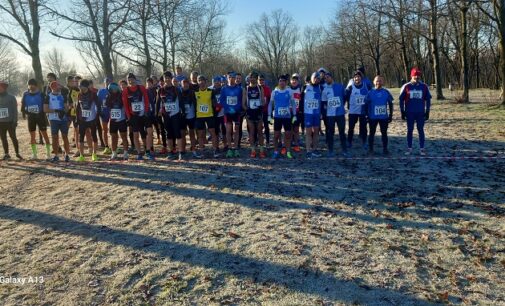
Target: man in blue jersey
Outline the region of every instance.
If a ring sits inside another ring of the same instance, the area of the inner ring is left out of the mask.
[[[99,90],[97,94],[99,103],[103,104],[101,106],[101,111],[99,115],[100,119],[101,119],[102,135],[105,146],[103,154],[111,154],[112,152],[109,146],[108,140],[108,136],[109,132],[108,127],[110,116],[110,111],[106,104],[108,93],[109,95],[108,86],[112,81],[112,77],[106,77],[104,80],[104,87]],[[96,123],[100,124],[100,122]]]
[[[304,114],[304,119],[306,134],[306,151],[307,149],[306,157],[310,159],[316,157],[321,157],[321,155],[318,151],[319,134],[321,118],[321,90],[319,84],[319,80],[320,76],[318,72],[316,72],[311,75],[310,83],[307,84],[303,92]]]
[[[413,68],[411,71],[411,81],[402,87],[399,98],[402,120],[407,120],[407,144],[408,146],[406,155],[412,155],[412,149],[414,124],[416,124],[419,137],[420,155],[426,155],[425,148],[424,149],[425,143],[424,124],[429,118],[431,103],[431,95],[428,86],[419,80],[422,74],[418,68]]]
[[[21,110],[23,118],[28,117],[28,129],[30,134],[31,142],[30,140],[32,154],[31,160],[35,160],[38,158],[37,153],[36,132],[37,126],[41,135],[44,137],[47,157],[50,161],[51,147],[47,131],[47,120],[43,111],[44,96],[38,88],[36,79],[30,79],[28,82],[28,90],[23,94],[21,102]]]
[[[377,125],[380,125],[384,155],[389,155],[388,146],[388,138],[387,134],[388,124],[392,122],[393,110],[393,98],[389,91],[383,87],[384,80],[382,76],[377,75],[374,80],[375,88],[370,91],[365,99],[365,103],[364,107],[366,116],[370,126],[369,143],[369,149],[368,153],[373,156],[374,152],[374,141]]]
[[[269,122],[272,120],[272,115],[273,113],[274,125],[274,141],[273,145],[274,149],[273,158],[277,160],[280,156],[278,149],[282,128],[284,128],[285,137],[284,138],[284,142],[286,146],[286,157],[291,160],[293,156],[290,150],[291,144],[292,123],[297,120],[296,113],[296,103],[292,97],[291,92],[287,87],[287,81],[289,77],[286,75],[281,75],[278,82],[278,86],[272,93],[268,109]]]
[[[349,114],[349,118],[348,138],[347,142],[350,149],[353,143],[354,129],[359,119],[359,136],[362,142],[363,147],[366,151],[368,150],[367,141],[367,123],[363,107],[365,98],[370,90],[363,82],[363,74],[358,69],[354,74],[353,78],[348,86],[346,87],[345,98],[348,104]]]
[[[328,157],[335,157],[334,148],[334,143],[335,123],[337,124],[342,152],[345,158],[348,156],[346,143],[345,128],[345,106],[344,106],[345,90],[343,84],[334,82],[331,73],[327,72],[325,75],[326,86],[322,92],[322,100],[327,101],[326,108],[327,123],[326,130],[326,140],[328,147]]]
[[[242,109],[242,87],[236,84],[236,72],[228,72],[228,85],[221,89],[220,104],[223,106],[225,115],[226,133],[227,141],[231,146],[226,155],[227,158],[240,157],[238,149],[239,133],[240,121]]]

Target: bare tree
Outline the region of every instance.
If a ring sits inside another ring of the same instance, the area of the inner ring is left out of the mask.
[[[67,64],[65,60],[62,52],[57,48],[52,48],[44,57],[45,66],[47,70],[55,73],[59,76],[61,77],[63,73],[68,71],[70,68],[68,64]]]
[[[95,57],[100,67],[100,71],[103,76],[113,76],[113,67],[112,54],[114,45],[123,39],[117,33],[125,24],[129,20],[129,16],[131,11],[131,0],[76,0],[72,6],[69,12],[61,12],[60,7],[50,7],[49,9],[52,15],[65,22],[69,25],[67,29],[68,33],[64,33],[60,34],[56,29],[49,31],[53,36],[67,40],[79,42],[79,47],[85,47],[84,53]]]
[[[264,14],[260,17],[260,20],[250,25],[247,34],[247,46],[253,56],[257,57],[266,67],[271,75],[276,77],[282,73],[287,67],[285,59],[290,52],[296,47],[298,35],[296,25],[292,17],[287,13],[282,10],[275,10],[270,15]]]
[[[34,72],[36,80],[41,83],[43,82],[42,67],[40,57],[39,41],[41,28],[40,24],[43,13],[42,9],[44,2],[43,0],[0,0],[0,18],[2,18],[2,26],[0,29],[0,37],[3,37],[16,45],[26,54],[32,58],[32,68]]]

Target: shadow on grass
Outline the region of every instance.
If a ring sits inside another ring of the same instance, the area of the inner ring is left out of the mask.
[[[279,285],[296,292],[315,295],[329,299],[334,299],[346,303],[379,304],[383,303],[421,305],[429,305],[429,302],[397,291],[375,287],[369,284],[360,284],[355,282],[340,280],[330,273],[317,270],[274,263],[227,252],[208,249],[176,242],[151,237],[140,234],[98,225],[92,225],[74,220],[37,211],[18,208],[8,205],[0,204],[0,218],[33,225],[62,233],[95,239],[99,241],[156,254],[163,258],[205,268],[213,269],[222,273],[230,274],[240,279],[250,279],[257,283],[267,283]]]

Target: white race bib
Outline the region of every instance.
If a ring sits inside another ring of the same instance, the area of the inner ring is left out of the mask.
[[[112,110],[111,108],[111,112],[110,115],[111,119],[116,120],[121,119],[121,109],[117,108],[113,108]]]
[[[249,100],[250,108],[253,109],[257,109],[259,108],[261,104],[259,99],[251,99]]]
[[[0,119],[7,118],[9,117],[9,113],[8,108],[0,108]]]
[[[48,113],[48,119],[51,120],[60,120],[57,114],[55,113]]]
[[[339,108],[341,105],[341,101],[340,97],[330,97],[328,101],[328,107],[331,108]]]
[[[208,113],[209,111],[209,106],[207,105],[199,105],[199,112],[202,113]]]
[[[91,117],[92,113],[91,110],[84,110],[83,108],[82,112],[82,116],[83,118],[87,118]]]
[[[229,106],[233,106],[237,105],[238,100],[236,96],[227,96],[227,103]]]
[[[300,100],[298,99],[294,99],[296,106],[297,110],[299,108]]]
[[[410,91],[410,99],[422,99],[422,91],[420,90],[414,90]]]
[[[365,104],[364,100],[364,96],[359,96],[355,98],[356,104],[359,105],[363,105]]]
[[[374,111],[374,113],[376,116],[387,115],[387,109],[385,105],[381,105],[383,106],[375,106]]]
[[[307,101],[307,108],[311,110],[314,110],[319,108],[319,101],[315,99],[311,99]]]
[[[131,104],[133,113],[134,112],[140,112],[144,111],[144,103],[142,102],[134,102],[132,103]]]
[[[280,115],[278,116],[286,117],[284,116],[289,116],[290,112],[289,111],[289,107],[279,107],[277,111],[277,113]]]
[[[165,110],[168,112],[173,112],[177,110],[176,103],[174,102],[166,102],[165,105]]]
[[[38,105],[32,105],[27,107],[28,112],[34,114],[38,114],[40,112],[39,107]]]

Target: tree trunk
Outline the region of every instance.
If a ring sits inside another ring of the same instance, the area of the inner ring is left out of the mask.
[[[442,86],[443,86],[441,78],[440,63],[438,44],[437,21],[438,18],[437,13],[437,0],[430,0],[431,11],[430,22],[430,41],[432,49],[433,62],[433,66],[436,88],[436,96],[438,100],[444,100],[445,98],[443,95]]]
[[[463,102],[468,104],[469,100],[469,89],[468,66],[468,62],[467,31],[467,18],[468,6],[465,0],[463,4],[460,8],[461,28],[461,66],[462,64],[461,78],[463,86]]]
[[[502,1],[499,7],[500,11],[499,12],[499,16],[500,49],[500,65],[501,89],[501,105],[505,108],[505,5]],[[497,1],[499,0],[494,0]]]

